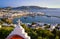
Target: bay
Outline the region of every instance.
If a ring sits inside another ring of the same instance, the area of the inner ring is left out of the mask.
[[[38,22],[43,23],[56,24],[60,24],[60,18],[55,17],[51,17],[43,16],[33,16],[35,17],[28,16],[24,17],[26,16],[21,16],[23,17],[13,19],[13,23],[17,23],[16,22],[19,18],[23,23],[27,23]],[[45,9],[41,10],[30,10],[31,13],[32,11],[37,13],[38,12],[42,12],[46,14],[46,15],[53,16],[59,16],[60,17],[60,9]]]

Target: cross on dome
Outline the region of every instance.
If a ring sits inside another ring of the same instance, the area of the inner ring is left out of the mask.
[[[19,18],[17,22],[19,26],[21,23],[20,19]]]
[[[6,39],[16,39],[14,38],[19,39],[30,39],[30,38],[27,34],[24,29],[20,24],[21,23],[20,19],[16,22],[18,22],[18,26],[17,24],[16,26],[12,32],[8,35]]]

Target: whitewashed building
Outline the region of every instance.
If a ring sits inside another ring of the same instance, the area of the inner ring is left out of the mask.
[[[30,39],[30,38],[27,34],[24,29],[20,24],[20,20],[17,22],[19,22],[16,26],[14,30],[8,35],[6,39]]]

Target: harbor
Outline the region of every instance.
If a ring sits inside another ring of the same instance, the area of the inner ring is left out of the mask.
[[[60,39],[60,0],[0,0],[0,39]]]

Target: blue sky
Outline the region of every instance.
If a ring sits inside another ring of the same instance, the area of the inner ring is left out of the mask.
[[[60,8],[60,0],[0,0],[0,7],[12,6],[12,7],[25,6],[39,6],[43,7],[56,8]]]

